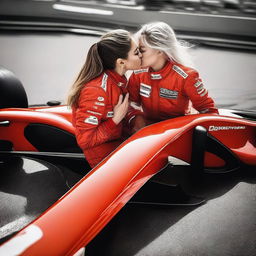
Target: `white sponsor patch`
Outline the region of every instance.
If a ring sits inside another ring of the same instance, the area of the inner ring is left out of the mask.
[[[101,86],[106,92],[107,90],[107,82],[108,76],[105,72],[102,79],[102,83]]]
[[[94,125],[98,125],[98,118],[94,116],[90,116],[83,121],[86,123],[93,124]]]
[[[147,69],[142,69],[138,70],[134,70],[134,74],[139,74],[140,73],[147,72],[149,70]]]
[[[99,96],[97,99],[99,101],[104,101],[104,97]]]
[[[199,87],[201,88],[197,90],[198,94],[200,94],[204,92],[206,90],[202,87]]]
[[[86,112],[96,115],[100,115],[101,117],[102,114],[94,111],[88,110]]]
[[[119,82],[118,85],[120,87],[122,87],[124,84],[125,83]]]
[[[231,130],[239,130],[246,129],[246,127],[244,126],[209,126],[209,131],[216,131]]]
[[[184,79],[188,77],[188,74],[182,69],[178,66],[177,65],[173,65],[172,69],[175,71],[184,78]]]
[[[113,111],[109,111],[108,113],[107,111],[107,117],[113,117],[114,116],[114,112]]]
[[[178,91],[171,90],[164,88],[160,88],[159,95],[160,97],[164,98],[173,99],[177,99],[178,95]]]
[[[161,74],[151,74],[151,79],[154,80],[162,79],[162,78]]]
[[[193,85],[197,88],[202,84],[202,81],[199,80]]]
[[[43,233],[41,229],[37,226],[34,224],[32,224],[22,231],[16,236],[15,236],[11,239],[2,245],[1,244],[0,251],[0,255],[10,256],[19,255],[21,254],[31,246],[41,239],[43,237]]]
[[[202,97],[206,95],[208,91],[205,89],[205,91],[199,95]]]
[[[147,85],[143,83],[140,83],[140,95],[146,97],[150,97],[151,91],[151,86]]]
[[[208,112],[209,110],[210,109],[205,109],[198,112],[202,114],[203,114]]]
[[[95,105],[101,106],[105,106],[105,103],[101,102],[95,102]]]

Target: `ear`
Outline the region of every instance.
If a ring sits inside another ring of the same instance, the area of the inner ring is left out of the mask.
[[[125,64],[125,60],[121,58],[119,58],[116,60],[116,64],[119,65],[124,65]]]
[[[163,55],[165,53],[162,51],[158,50],[157,53],[159,55]]]

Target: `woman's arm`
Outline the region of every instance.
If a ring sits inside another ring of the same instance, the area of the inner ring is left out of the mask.
[[[79,100],[79,105],[77,109],[75,114],[76,118],[75,122],[76,128],[76,135],[79,146],[83,149],[87,149],[101,144],[108,141],[120,138],[121,134],[122,125],[120,123],[118,124],[115,123],[111,117],[106,120],[102,120],[106,115],[107,96],[104,90],[100,88],[94,87],[86,87],[81,93]]]
[[[214,113],[218,114],[218,111],[212,98],[210,97],[209,97],[207,89],[205,88],[203,83],[197,72],[195,72],[186,78],[184,86],[184,92],[188,97],[191,101],[193,105],[193,107],[201,113]]]
[[[140,83],[139,76],[137,75],[133,72],[129,79],[127,87],[129,94],[130,105],[129,108],[126,119],[127,119],[127,125],[130,129],[132,134],[133,133],[137,131],[141,128],[145,126],[146,124],[144,117],[144,115],[141,108],[140,91]]]

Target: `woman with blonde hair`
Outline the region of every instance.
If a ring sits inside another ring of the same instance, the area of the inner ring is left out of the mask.
[[[72,107],[73,126],[75,127],[77,141],[91,167],[95,166],[121,143],[122,122],[127,112],[129,104],[128,99],[129,95],[126,90],[127,81],[125,75],[127,70],[139,69],[141,65],[141,55],[138,47],[128,31],[119,29],[110,32],[101,37],[100,41],[92,45],[88,52],[86,60],[76,80],[72,86],[68,98],[68,105]]]
[[[219,113],[215,107],[214,102],[209,96],[197,71],[191,67],[192,63],[189,55],[187,52],[186,46],[181,44],[177,39],[174,31],[169,25],[163,22],[156,22],[143,25],[141,29],[136,33],[139,40],[139,44],[142,55],[142,69],[134,71],[129,80],[128,89],[130,96],[130,100],[141,107],[144,110],[135,116],[132,110],[129,113],[129,118],[131,129],[135,132],[142,127],[148,124],[175,117],[185,115],[191,113],[191,106],[200,113]]]

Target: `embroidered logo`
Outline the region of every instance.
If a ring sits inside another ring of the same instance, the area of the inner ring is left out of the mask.
[[[105,103],[101,102],[95,102],[95,105],[101,106],[105,106]]]
[[[99,96],[97,99],[99,101],[104,101],[104,97]]]
[[[154,80],[162,79],[162,78],[161,74],[151,74],[151,79]]]
[[[88,116],[90,117],[86,118],[84,122],[87,123],[95,125],[98,125],[98,118],[94,116]]]
[[[178,91],[171,90],[164,88],[160,88],[159,95],[161,97],[171,99],[177,99],[178,95]]]
[[[202,81],[198,80],[194,85],[195,88],[197,88],[197,92],[202,98],[205,94],[206,96],[207,91],[204,87],[204,85],[203,85]]]
[[[99,116],[103,115],[101,113],[89,110],[86,111],[86,112],[97,115],[101,115]]]
[[[114,112],[113,111],[109,111],[107,114],[107,117],[113,117],[114,116]]]
[[[230,130],[237,130],[246,129],[246,127],[244,126],[209,126],[209,129],[207,130],[211,131],[215,131]]]
[[[143,83],[141,83],[140,86],[140,95],[146,97],[150,97],[151,91],[151,86],[147,85]]]
[[[147,72],[149,70],[147,69],[142,69],[138,70],[134,70],[134,74],[139,74],[140,73]]]
[[[107,82],[108,76],[105,72],[102,79],[102,83],[101,86],[106,92],[107,90]]]
[[[182,69],[178,66],[177,65],[173,65],[172,69],[175,71],[185,79],[188,77],[188,74]]]
[[[200,97],[202,97],[206,95],[208,91],[205,89],[204,88],[204,93],[203,91],[200,95]]]
[[[202,84],[202,81],[199,80],[193,85],[197,88]]]

